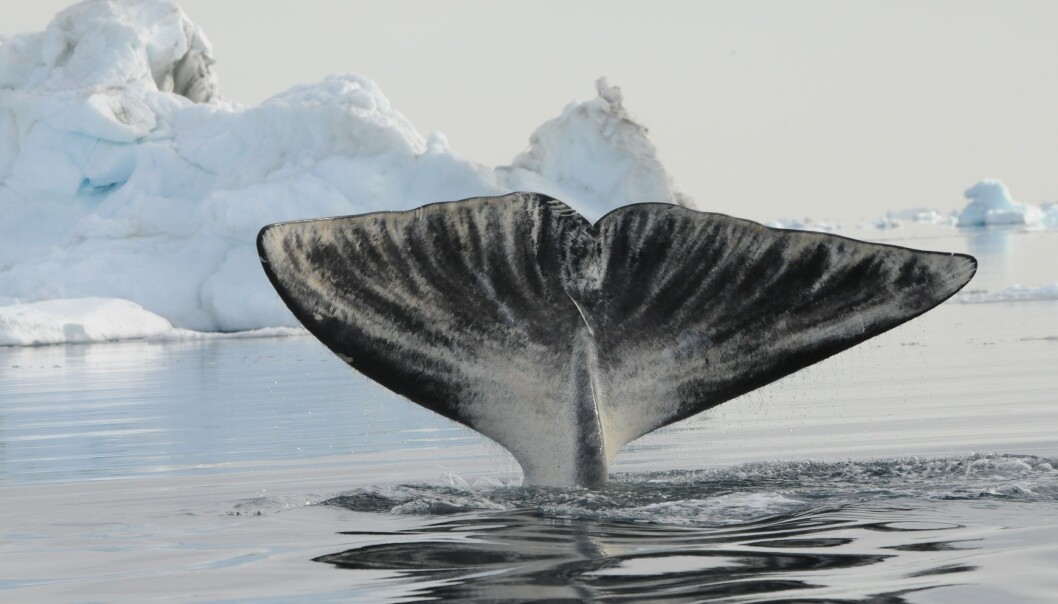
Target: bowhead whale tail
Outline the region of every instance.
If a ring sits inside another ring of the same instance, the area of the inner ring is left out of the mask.
[[[511,451],[531,484],[595,486],[606,481],[608,465],[626,442],[767,384],[871,338],[926,312],[956,293],[973,277],[977,262],[970,256],[867,243],[829,234],[773,229],[745,220],[664,204],[641,204],[618,208],[593,224],[562,203],[540,194],[519,193],[429,205],[414,210],[276,224],[263,228],[257,242],[263,267],[282,298],[307,329],[356,370],[412,401],[482,433]]]

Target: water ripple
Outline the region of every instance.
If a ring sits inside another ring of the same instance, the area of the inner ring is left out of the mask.
[[[440,485],[412,484],[357,489],[322,502],[356,512],[420,516],[422,525],[388,533],[350,531],[342,534],[359,541],[358,546],[314,559],[349,571],[388,571],[415,588],[418,597],[472,601],[513,600],[792,601],[832,602],[871,601],[902,602],[913,592],[962,584],[977,569],[974,552],[982,547],[980,537],[962,523],[939,520],[933,508],[988,498],[1020,505],[1057,501],[1055,460],[1028,456],[978,455],[956,458],[826,463],[762,463],[706,471],[619,475],[605,488],[597,490],[525,487],[488,481]]]
[[[602,489],[527,487],[486,480],[471,484],[454,477],[449,485],[407,484],[356,489],[329,500],[325,503],[357,511],[421,515],[443,515],[478,510],[510,510],[530,508],[551,516],[683,524],[721,524],[827,505],[836,506],[866,501],[883,502],[909,497],[938,500],[991,499],[1030,502],[1058,501],[1058,461],[1041,457],[992,454],[945,458],[909,458],[869,461],[758,463],[719,469],[617,475]]]

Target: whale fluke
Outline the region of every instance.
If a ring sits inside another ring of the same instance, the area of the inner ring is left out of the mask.
[[[414,210],[274,224],[261,229],[257,244],[265,271],[286,304],[309,331],[356,370],[414,402],[482,433],[512,452],[530,484],[595,486],[606,481],[608,465],[626,442],[765,385],[902,324],[943,302],[968,283],[977,268],[974,257],[868,243],[828,234],[768,228],[750,221],[663,204],[621,206],[593,224],[564,204],[541,194],[516,193],[425,206]]]

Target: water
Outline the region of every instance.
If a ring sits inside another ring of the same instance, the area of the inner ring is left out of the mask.
[[[672,601],[789,599],[819,601],[859,600],[864,597],[937,601],[931,596],[982,601],[1013,592],[1003,580],[998,590],[980,592],[980,577],[1005,575],[1009,552],[997,552],[996,543],[1011,526],[984,525],[1030,513],[1040,533],[1020,537],[1035,544],[1058,535],[1056,460],[1009,456],[974,456],[970,458],[889,462],[760,464],[718,471],[624,476],[601,492],[548,490],[504,487],[487,489],[403,487],[391,490],[363,489],[328,500],[325,504],[354,510],[441,515],[449,518],[394,532],[347,531],[359,544],[315,560],[353,571],[399,570],[421,585],[414,596],[453,599],[501,599],[512,594],[544,599],[603,600],[646,597]],[[1058,577],[1053,576],[1058,553],[1051,545],[1044,554],[1013,552],[1020,558],[1013,572],[1035,575],[1031,584],[1042,598],[1058,593]]]
[[[598,491],[522,487],[510,455],[474,433],[393,396],[361,378],[308,337],[217,340],[0,349],[0,601],[377,601],[531,599],[567,600],[980,602],[1056,600],[1058,594],[1058,354],[1058,301],[984,304],[951,303],[845,354],[632,444],[619,454],[612,483]],[[961,231],[931,227],[883,233],[892,243],[975,253],[982,269],[970,288],[985,290],[1058,281],[1052,261],[1058,245],[1055,232]]]

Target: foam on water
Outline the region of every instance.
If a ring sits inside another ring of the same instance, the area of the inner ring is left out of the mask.
[[[1058,502],[1058,460],[1031,456],[984,454],[965,457],[935,458],[908,458],[872,461],[756,463],[729,468],[637,474],[619,474],[604,488],[595,490],[528,487],[491,480],[469,482],[453,477],[445,484],[406,484],[367,487],[344,493],[322,503],[356,511],[422,515],[445,515],[469,511],[535,509],[548,516],[678,524],[726,524],[779,513],[867,501],[884,502],[904,498],[924,500],[963,500],[988,499],[1024,502]]]

